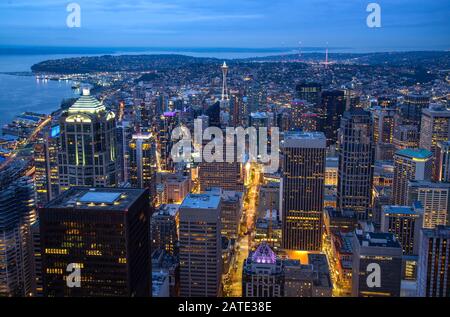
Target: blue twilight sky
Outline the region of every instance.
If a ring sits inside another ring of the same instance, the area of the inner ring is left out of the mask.
[[[444,0],[172,0],[0,0],[0,45],[72,46],[157,47],[297,47],[300,40],[304,47],[326,46],[327,41],[331,47],[350,47],[359,50],[377,50],[450,49],[450,0]],[[380,4],[382,11],[382,28],[368,28],[366,24],[367,13],[366,8],[371,1]],[[81,7],[81,28],[67,28],[66,23],[66,5],[76,1]]]

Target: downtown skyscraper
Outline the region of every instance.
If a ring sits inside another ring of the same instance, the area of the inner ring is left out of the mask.
[[[415,180],[430,180],[432,172],[432,153],[427,150],[418,148],[420,149],[405,149],[397,151],[394,156],[394,169],[393,190],[392,203],[395,205],[406,205],[408,198],[408,182]]]
[[[281,144],[282,158],[282,180],[280,193],[282,197],[282,206],[283,238],[282,242],[283,248],[291,250],[312,250],[316,251],[321,250],[322,243],[325,166],[326,139],[324,134],[319,132],[289,132],[285,134],[283,143]]]
[[[73,297],[108,296],[136,296],[143,297],[150,296],[151,274],[150,235],[150,211],[148,190],[140,189],[74,187],[61,194],[39,210],[42,257],[43,283],[45,296],[56,297],[68,296]],[[71,263],[73,268],[79,268],[80,285],[71,287],[67,281]]]
[[[132,135],[132,139],[129,145],[129,153],[128,180],[133,188],[148,188],[149,190],[151,203],[155,199],[156,193],[156,171],[157,167],[156,156],[156,146],[155,139],[151,133],[140,133]]]
[[[338,177],[337,204],[337,208],[341,210],[351,210],[356,213],[359,219],[367,219],[371,213],[372,193],[373,168],[374,160],[374,150],[372,122],[370,113],[360,108],[356,108],[352,110],[345,112],[341,120],[338,142],[339,142],[339,149],[338,154],[339,158]]]
[[[83,89],[83,94],[68,110],[61,115],[60,122],[60,150],[58,155],[59,183],[61,191],[68,189],[71,186],[105,187],[117,185],[116,139],[116,130],[115,115],[112,111],[107,110],[105,106],[91,95],[88,89]]]
[[[180,224],[179,229],[180,251],[180,295],[186,297],[215,297],[220,295],[220,280],[222,272],[222,254],[221,231],[221,195],[219,191],[213,191],[208,193],[196,194],[189,194],[184,200],[179,209],[179,218]]]
[[[418,278],[417,295],[421,297],[449,297],[450,293],[450,226],[438,226],[433,229],[423,229],[421,237],[420,251],[418,273]]]
[[[33,286],[33,263],[34,259],[32,254],[31,235],[31,226],[37,221],[37,217],[34,202],[34,193],[33,180],[26,176],[20,176],[22,171],[20,167],[13,165],[0,173],[0,297],[21,296],[29,296],[34,293]]]
[[[438,146],[439,142],[445,142],[449,140],[450,134],[450,111],[445,106],[438,104],[431,104],[428,109],[423,109],[422,114],[420,136],[420,147],[432,152],[433,156],[433,172],[434,180],[438,180],[439,167],[437,157],[439,150]]]

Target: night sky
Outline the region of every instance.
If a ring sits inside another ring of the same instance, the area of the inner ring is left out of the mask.
[[[120,47],[297,47],[300,40],[303,47],[324,47],[328,41],[330,47],[345,47],[357,50],[385,50],[450,49],[450,0],[328,0],[156,0],[75,0],[81,7],[81,28],[67,28],[66,23],[66,6],[72,1],[56,0],[0,0],[0,45],[75,46]],[[366,24],[366,7],[371,1],[381,5],[381,28],[369,28]]]

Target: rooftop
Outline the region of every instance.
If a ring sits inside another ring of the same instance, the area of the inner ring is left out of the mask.
[[[256,119],[266,119],[268,118],[268,114],[265,112],[252,112],[250,115],[251,118]]]
[[[105,110],[105,106],[99,101],[97,99],[90,95],[90,93],[89,89],[83,89],[82,95],[80,97],[69,109],[69,112],[98,112],[104,110]]]
[[[386,214],[406,215],[413,215],[418,214],[418,210],[415,210],[413,207],[407,206],[389,205],[391,206],[383,206],[383,213]],[[420,206],[416,206],[416,208],[418,207]]]
[[[429,151],[425,149],[419,148],[407,148],[398,151],[394,154],[398,155],[405,156],[412,159],[428,159],[432,157],[432,153]]]
[[[73,187],[51,201],[46,206],[46,208],[61,208],[92,209],[99,210],[97,209],[111,210],[124,211],[134,204],[134,202],[144,194],[146,190],[142,189],[120,188],[91,188]]]
[[[327,157],[326,160],[326,167],[329,168],[337,168],[339,164],[339,162],[338,157]]]
[[[211,209],[217,209],[219,206],[221,198],[220,193],[212,192],[213,193],[192,194],[188,194],[183,201],[180,208]]]
[[[119,197],[120,199],[121,193],[119,192],[104,192],[90,191],[81,196],[78,200],[78,202],[89,203],[98,203],[113,204]]]
[[[314,148],[326,148],[326,138],[323,132],[312,132],[294,131],[284,132],[284,138],[281,144],[285,147],[291,147]]]
[[[401,249],[401,245],[392,233],[368,232],[363,233],[358,231],[355,236],[356,236],[358,240],[360,245],[364,247],[380,247],[397,248]]]
[[[416,187],[427,188],[445,189],[449,189],[450,187],[450,183],[439,182],[435,182],[424,180],[409,180],[408,183],[408,187],[413,187],[418,188]]]
[[[177,212],[178,213],[180,206],[179,204],[162,204],[153,215],[153,217],[156,217],[158,215],[162,216],[163,215],[176,216]]]
[[[251,257],[253,262],[265,264],[275,264],[276,262],[276,256],[274,252],[272,250],[267,244],[268,243],[261,243],[253,253]]]
[[[433,229],[422,229],[422,232],[423,236],[431,238],[432,237],[439,237],[449,239],[450,237],[450,226],[446,226],[440,225],[438,226],[437,226]]]

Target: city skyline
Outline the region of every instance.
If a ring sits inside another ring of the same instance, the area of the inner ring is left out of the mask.
[[[168,311],[277,311],[281,305],[300,302],[288,298],[311,297],[449,297],[450,285],[450,51],[446,51],[449,7],[442,1],[330,1],[217,0],[213,2],[194,0],[117,1],[9,0],[0,4],[4,18],[0,18],[0,283],[0,297],[152,297],[145,301],[157,305],[170,296]]]

